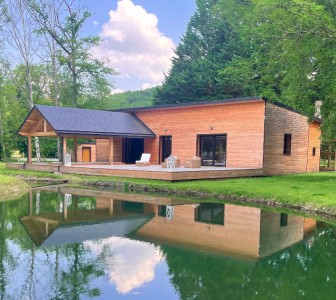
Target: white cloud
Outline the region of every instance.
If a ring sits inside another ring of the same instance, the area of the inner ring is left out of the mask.
[[[147,89],[152,88],[158,85],[159,84],[153,83],[143,83],[141,87],[142,91],[143,90]]]
[[[102,31],[100,34],[103,40],[102,44],[93,50],[93,55],[101,59],[106,57],[109,61],[108,64],[118,70],[121,76],[126,74],[131,77],[136,78],[137,80],[152,86],[160,84],[164,77],[163,73],[168,71],[171,64],[170,60],[173,55],[173,50],[175,47],[173,40],[160,32],[157,26],[158,22],[156,15],[147,12],[145,9],[129,0],[120,0],[117,5],[117,9],[109,12],[109,21],[102,26]]]
[[[112,237],[98,242],[89,241],[84,243],[91,251],[95,255],[103,259],[104,263],[110,282],[114,283],[118,292],[124,294],[131,292],[134,289],[142,286],[155,279],[155,268],[164,258],[163,254],[159,248],[150,243],[132,240],[127,238],[116,237]]]
[[[94,26],[98,26],[100,23],[96,20],[94,20],[93,23]]]
[[[114,89],[110,92],[113,94],[117,94],[126,92],[124,91],[126,90],[120,89],[116,88],[118,89]]]

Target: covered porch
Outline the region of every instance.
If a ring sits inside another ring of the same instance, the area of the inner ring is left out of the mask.
[[[144,150],[146,140],[151,140],[157,136],[144,124],[132,114],[119,112],[112,112],[48,106],[36,105],[30,112],[18,131],[18,134],[27,138],[27,165],[33,164],[32,152],[32,139],[35,137],[44,138],[42,137],[60,138],[62,146],[62,156],[61,163],[63,166],[75,163],[118,164],[133,163],[140,158]],[[68,160],[71,153],[71,161]]]

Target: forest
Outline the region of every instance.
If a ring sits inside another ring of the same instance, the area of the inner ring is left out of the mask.
[[[315,101],[322,100],[323,136],[324,141],[334,141],[336,133],[335,99],[336,61],[336,2],[331,0],[196,0],[196,9],[190,20],[172,59],[172,64],[161,86],[148,90],[127,92],[113,95],[114,81],[117,72],[92,56],[90,50],[103,41],[98,36],[84,36],[83,27],[91,14],[79,0],[0,0],[0,160],[9,161],[14,151],[26,152],[26,140],[16,135],[16,131],[30,109],[36,104],[41,104],[96,109],[111,109],[162,104],[251,96],[261,96],[284,103],[313,118]],[[37,158],[55,157],[60,142],[53,139],[35,139],[35,154]]]

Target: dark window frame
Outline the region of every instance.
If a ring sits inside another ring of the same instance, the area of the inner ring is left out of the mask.
[[[284,135],[284,143],[283,154],[287,156],[290,156],[292,151],[291,152],[292,144],[292,134],[286,133]]]
[[[224,226],[225,222],[225,204],[213,203],[201,203],[194,211],[194,221],[200,223],[208,224],[211,225],[215,225]],[[221,220],[215,220],[214,212],[215,208],[216,207],[210,207],[211,213],[211,219],[213,220],[205,220],[202,216],[202,206],[212,206],[210,205],[218,206],[222,206],[223,210],[223,215]]]
[[[280,216],[280,227],[286,227],[288,224],[288,214],[284,213],[281,213]]]
[[[316,147],[313,147],[312,150],[312,156],[315,157],[316,155]]]
[[[167,210],[167,206],[165,205],[159,205],[158,208],[158,216],[161,217],[167,217],[166,210]]]
[[[202,150],[202,141],[201,143],[202,138],[207,137],[213,137],[214,139],[214,143],[216,143],[216,139],[221,137],[225,137],[225,161],[223,165],[217,164],[215,164],[215,159],[213,159],[213,164],[210,166],[222,167],[226,167],[227,163],[227,148],[228,134],[226,133],[217,133],[215,134],[197,134],[196,151],[197,156],[201,157],[202,158],[201,152]],[[204,166],[203,161],[202,159],[202,166]],[[215,156],[213,152],[213,157]],[[214,151],[215,153],[215,148]]]

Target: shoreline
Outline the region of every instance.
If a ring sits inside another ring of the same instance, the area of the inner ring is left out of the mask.
[[[71,186],[90,188],[115,189],[124,192],[132,192],[151,193],[197,199],[205,202],[209,199],[218,202],[229,202],[233,204],[261,206],[265,208],[291,211],[302,214],[306,214],[336,222],[336,172],[307,173],[268,177],[215,180],[205,180],[178,182],[167,182],[156,180],[135,179],[131,178],[57,174],[35,171],[29,171],[6,169],[4,164],[0,162],[0,200],[10,200],[28,191],[30,187],[34,187],[67,183]]]

